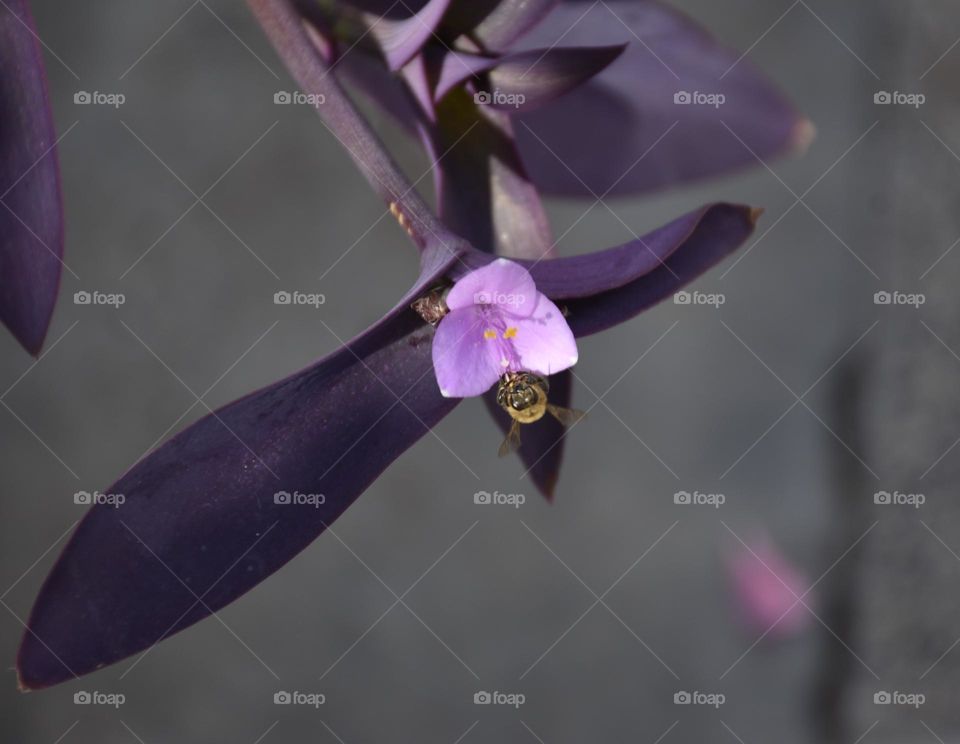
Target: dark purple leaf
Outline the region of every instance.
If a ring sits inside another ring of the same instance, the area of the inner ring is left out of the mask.
[[[476,39],[486,50],[497,51],[505,50],[515,40],[527,32],[549,14],[557,4],[556,0],[472,0],[470,4],[494,6],[472,31],[471,38]]]
[[[551,416],[545,416],[539,422],[522,427],[522,445],[517,452],[531,479],[547,500],[552,502],[564,453],[565,437],[565,427]],[[549,377],[549,398],[551,403],[569,408],[572,396],[573,376],[569,369]],[[484,401],[505,437],[513,419],[496,404],[496,388],[484,395]]]
[[[420,106],[420,110],[430,122],[435,120],[436,114],[431,87],[423,55],[417,55],[399,72],[408,85],[410,93]]]
[[[18,658],[18,672],[23,688],[46,687],[128,657],[208,616],[254,587],[309,545],[394,461],[460,402],[440,396],[431,360],[432,330],[407,305],[436,279],[427,275],[382,322],[321,362],[208,415],[152,452],[107,491],[126,496],[122,506],[95,505],[81,522],[46,581],[35,604]],[[323,494],[326,502],[319,506],[276,503],[276,493]]]
[[[644,192],[755,165],[757,156],[765,159],[805,147],[813,129],[781,96],[777,89],[747,60],[717,44],[707,33],[680,13],[650,0],[611,0],[605,3],[565,2],[521,40],[524,49],[544,48],[561,41],[566,46],[594,46],[628,42],[629,49],[601,74],[548,107],[529,113],[521,112],[517,132],[522,154],[536,183],[546,192],[582,196]],[[677,104],[686,94],[724,95],[726,101],[719,107],[705,103]]]
[[[537,261],[519,260],[531,270],[538,289],[556,302],[583,298],[588,299],[630,283],[669,265],[670,257],[682,249],[689,251],[692,245],[699,251],[705,248],[712,254],[714,243],[727,253],[752,232],[761,211],[740,205],[718,203],[695,210],[643,236],[616,247],[551,260]],[[478,251],[471,251],[450,271],[455,279],[468,271],[489,263],[492,258]]]
[[[372,36],[377,40],[391,70],[399,70],[411,60],[433,36],[452,0],[430,0],[417,12],[408,18],[399,20],[382,17],[368,16]]]
[[[359,90],[367,100],[389,116],[393,123],[399,126],[410,136],[417,137],[418,105],[415,99],[406,89],[404,81],[386,68],[380,59],[374,57],[357,48],[345,52],[336,62],[333,69],[338,79],[342,80],[350,91]]]
[[[380,16],[403,18],[420,11],[426,4],[427,0],[404,0],[400,2],[396,0],[339,0],[336,4]],[[306,7],[317,2],[317,0],[300,0],[301,7]]]
[[[500,58],[482,56],[459,51],[439,49],[430,51],[430,65],[434,70],[434,75],[436,79],[434,94],[435,100],[440,100],[451,90],[471,78],[482,73],[486,72],[499,63]]]
[[[27,0],[8,0],[0,10],[0,319],[27,350],[35,356],[40,351],[51,319],[59,287],[63,250],[63,222],[59,170],[55,148],[56,136],[49,104],[42,58]]]
[[[575,89],[604,70],[622,54],[626,44],[611,46],[560,48],[523,52],[505,57],[501,63],[491,69],[488,75],[491,104],[507,110],[532,111]],[[509,101],[520,99],[524,102],[516,106]]]
[[[669,255],[664,264],[626,283],[612,280],[617,270],[617,259],[603,252],[596,256],[598,265],[609,260],[610,289],[590,296],[567,300],[565,304],[569,313],[567,320],[576,336],[585,336],[613,327],[668,298],[717,264],[741,246],[753,232],[760,212],[749,208],[722,204],[706,209],[694,228]]]
[[[440,99],[454,87],[481,73],[486,73],[486,81],[477,86],[486,105],[512,112],[532,110],[550,102],[582,84],[609,66],[626,49],[625,44],[616,46],[538,49],[497,57],[486,57],[458,52],[447,52],[443,58],[436,87],[435,98]]]
[[[549,225],[536,188],[530,183],[516,150],[509,118],[500,112],[476,106],[467,91],[459,90],[451,93],[437,105],[437,125],[425,127],[424,139],[432,159],[437,163],[434,174],[439,210],[444,223],[479,249],[514,258],[527,257],[534,259],[551,256],[552,240]]]

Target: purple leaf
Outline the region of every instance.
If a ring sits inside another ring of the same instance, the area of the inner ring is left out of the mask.
[[[403,18],[420,11],[428,0],[404,0],[400,2],[396,0],[338,0],[333,4],[373,14],[377,16],[398,17]],[[299,6],[309,11],[311,5],[317,0],[304,0]]]
[[[372,35],[378,42],[391,70],[399,70],[411,60],[433,36],[452,0],[430,0],[423,8],[408,18],[397,20],[384,17],[368,17]]]
[[[616,247],[550,260],[537,261],[517,260],[529,269],[539,290],[556,301],[592,298],[607,291],[619,288],[669,265],[669,258],[681,249],[689,251],[692,244],[698,251],[715,252],[709,244],[716,243],[725,251],[732,239],[741,239],[751,233],[762,211],[739,205],[716,203],[691,212],[643,236]],[[450,272],[456,280],[465,273],[491,262],[491,258],[480,251],[471,251]]]
[[[59,288],[63,250],[63,222],[59,170],[55,148],[56,136],[49,104],[42,58],[27,0],[9,0],[0,10],[0,319],[27,350],[35,356],[40,351],[51,319]]]
[[[622,53],[626,45],[614,46],[538,49],[497,57],[486,57],[459,52],[448,52],[442,57],[435,95],[438,100],[456,86],[481,73],[486,73],[486,83],[477,86],[482,92],[480,100],[486,105],[512,112],[529,111],[548,103],[579,86],[605,69]]]
[[[509,118],[499,112],[476,106],[464,90],[449,94],[437,107],[437,123],[433,126],[426,125],[422,135],[432,160],[438,163],[433,173],[441,218],[448,227],[480,249],[509,257],[539,258],[552,255],[553,242],[549,224],[537,190],[529,180],[516,150]]]
[[[430,56],[430,65],[435,71],[436,83],[434,93],[435,100],[440,100],[453,89],[472,77],[488,71],[499,63],[500,58],[482,56],[459,51],[442,50],[431,50]]]
[[[126,497],[122,506],[96,505],[86,514],[48,577],[34,607],[17,661],[22,688],[46,687],[128,657],[208,616],[251,589],[294,557],[327,528],[395,459],[421,438],[460,401],[441,397],[430,361],[433,331],[407,305],[436,279],[427,275],[381,323],[315,365],[209,414],[147,456],[108,490]],[[325,496],[322,504],[282,503],[287,493],[295,503],[297,494]]]
[[[650,0],[612,1],[606,3],[564,2],[521,41],[525,49],[548,47],[562,40],[565,46],[592,46],[628,42],[628,50],[604,72],[547,108],[521,115],[517,130],[522,154],[536,183],[546,192],[580,196],[637,193],[756,165],[756,156],[764,159],[804,148],[812,135],[812,126],[795,112],[774,86],[745,59],[717,44],[705,31],[678,12]],[[719,99],[701,97],[723,95],[725,101],[718,106]]]
[[[435,121],[436,113],[427,68],[423,55],[417,55],[399,72],[407,83],[410,93],[419,105],[420,109],[429,121]],[[417,117],[415,109],[413,117]]]
[[[557,4],[557,0],[471,0],[470,5],[485,6],[493,6],[471,32],[471,37],[478,41],[487,50],[498,51],[503,50],[541,21]]]
[[[490,104],[507,110],[532,111],[575,89],[604,70],[622,54],[627,44],[610,46],[558,48],[517,53],[506,57],[488,73],[490,97]],[[515,105],[510,100],[523,101]]]
[[[575,335],[580,337],[604,330],[624,322],[672,295],[713,267],[742,245],[753,232],[761,211],[741,206],[718,204],[704,210],[691,231],[682,237],[663,263],[652,270],[638,275],[631,271],[631,280],[625,283],[617,275],[623,266],[616,253],[602,252],[594,256],[597,266],[607,266],[609,273],[606,283],[611,288],[586,297],[579,296],[579,292],[570,293],[575,298],[564,303],[569,313],[567,320]],[[651,243],[660,231],[648,235]],[[578,271],[577,265],[569,265],[568,271]],[[674,222],[665,229],[674,232]]]
[[[405,81],[392,73],[384,66],[381,60],[370,55],[361,50],[355,48],[347,51],[338,59],[332,69],[339,80],[343,82],[351,93],[358,89],[371,103],[389,116],[391,120],[410,136],[417,137],[418,104],[414,97],[406,90]]]

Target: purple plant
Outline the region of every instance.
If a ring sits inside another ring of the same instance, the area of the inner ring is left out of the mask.
[[[380,321],[336,352],[298,373],[223,407],[184,430],[140,461],[109,490],[126,497],[122,508],[94,505],[79,525],[40,591],[17,662],[22,687],[47,687],[135,654],[217,611],[272,574],[314,540],[396,459],[456,407],[461,395],[479,395],[506,375],[546,375],[565,369],[577,360],[575,339],[624,322],[672,294],[734,251],[752,234],[759,211],[723,202],[703,207],[627,244],[569,258],[554,258],[535,183],[526,176],[512,128],[534,110],[506,114],[485,102],[497,91],[557,107],[624,63],[649,71],[631,49],[595,40],[585,49],[540,51],[545,67],[516,44],[521,30],[531,39],[543,24],[564,16],[577,4],[545,2],[458,2],[431,0],[405,19],[371,17],[376,4],[248,0],[256,16],[303,91],[323,102],[316,110],[419,249],[421,272],[415,284]],[[423,134],[428,151],[449,137],[447,104],[472,115],[486,135],[465,142],[456,158],[439,158],[439,217],[417,194],[341,87],[338,77],[353,79],[348,49],[360,49],[378,100]],[[623,9],[628,17],[655,24],[656,57],[700,75],[736,61],[685,20],[653,3],[636,2]],[[729,82],[744,103],[737,116],[759,115],[750,125],[754,144],[765,154],[792,146],[800,121],[755,73],[739,71]],[[608,184],[608,190],[642,190],[743,165],[738,145],[702,137],[702,163],[675,152],[671,161],[650,154],[642,175]],[[572,131],[581,121],[581,152],[594,153],[586,191],[631,160],[633,140],[598,142],[591,128],[609,125],[616,111],[602,108],[599,114],[555,115],[553,132]],[[544,495],[553,495],[565,430],[561,415],[530,426],[520,451]],[[570,376],[561,372],[550,379],[550,399],[562,409],[570,399]],[[661,78],[636,76],[629,80],[641,102],[660,100],[645,87]],[[486,397],[506,429],[511,420],[492,391]],[[444,68],[465,61],[473,73],[444,78]],[[490,299],[493,292],[525,299],[506,309]],[[317,495],[306,508],[290,504],[289,493]],[[563,178],[553,183],[559,191],[576,190]],[[521,70],[532,58],[533,80]],[[621,70],[613,85],[632,77]],[[489,198],[474,202],[478,189]]]
[[[59,286],[63,251],[63,225],[59,169],[55,149],[56,137],[50,107],[40,47],[27,0],[8,0],[0,11],[0,319],[26,350],[34,355],[39,354],[51,319]]]

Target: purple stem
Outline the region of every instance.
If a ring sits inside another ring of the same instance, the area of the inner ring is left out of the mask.
[[[346,149],[365,177],[421,251],[432,245],[439,244],[449,249],[463,249],[464,241],[450,232],[421,197],[387,151],[382,142],[353,104],[335,78],[331,65],[320,52],[311,35],[317,33],[300,14],[290,0],[248,0],[248,4],[276,50],[303,91],[318,97],[317,112],[327,127]]]

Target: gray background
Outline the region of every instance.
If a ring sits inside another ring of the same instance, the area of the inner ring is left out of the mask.
[[[285,569],[219,614],[162,644],[132,668],[130,660],[47,692],[20,694],[12,668],[22,624],[65,531],[83,514],[71,494],[105,487],[162,437],[201,416],[192,389],[214,408],[332,352],[344,340],[376,320],[414,280],[414,249],[390,220],[353,244],[384,209],[308,107],[274,107],[273,93],[292,86],[243,4],[237,2],[69,3],[35,0],[58,126],[67,210],[69,265],[44,357],[35,367],[7,334],[0,334],[0,388],[6,409],[0,412],[4,497],[0,505],[0,655],[8,672],[0,696],[5,740],[23,742],[246,742],[483,741],[798,742],[884,736],[869,705],[874,689],[950,693],[936,671],[917,679],[950,645],[921,647],[907,677],[886,678],[850,629],[844,582],[856,581],[858,544],[817,587],[809,631],[784,642],[763,641],[737,624],[721,555],[763,527],[814,581],[877,521],[915,526],[922,515],[871,506],[874,490],[910,487],[855,444],[849,366],[924,330],[921,310],[875,307],[872,293],[885,289],[950,294],[960,250],[917,279],[957,236],[912,253],[912,226],[947,220],[958,202],[940,203],[912,185],[890,185],[895,162],[920,172],[937,165],[948,180],[960,171],[945,145],[960,149],[947,115],[951,102],[930,94],[924,110],[873,106],[875,90],[949,91],[956,49],[921,82],[919,78],[960,35],[960,12],[947,1],[910,4],[790,2],[684,0],[678,4],[768,72],[818,126],[818,137],[805,158],[678,192],[608,205],[638,234],[706,201],[724,199],[766,206],[758,240],[696,285],[727,296],[722,310],[665,304],[626,325],[582,341],[575,404],[586,409],[649,349],[571,436],[555,505],[542,504],[516,460],[495,457],[500,435],[478,400],[469,402],[400,460],[327,533]],[[632,237],[608,209],[597,206],[563,239],[561,253],[596,250]],[[323,309],[276,307],[271,296],[281,288],[325,293]],[[676,506],[671,495],[679,489],[725,493],[721,510]],[[74,291],[97,289],[127,296],[120,310],[73,305]],[[678,689],[724,693],[720,711],[671,704]],[[522,692],[527,701],[520,709],[472,704],[476,690]],[[77,689],[124,693],[120,710],[72,704]],[[279,689],[323,692],[322,709],[272,704]],[[428,166],[404,139],[387,129],[387,141],[415,178]],[[72,104],[77,90],[125,93],[122,109]],[[899,740],[936,741],[937,720],[901,720]],[[526,494],[521,509],[475,506],[478,490]],[[557,235],[579,219],[588,203],[550,202]],[[952,591],[959,567],[945,550],[933,559]],[[911,428],[928,465],[947,447]],[[403,600],[383,614],[453,543],[457,543]],[[860,141],[799,204],[794,202],[863,135]],[[897,39],[919,34],[931,40],[902,50]],[[895,250],[909,270],[884,273]],[[653,544],[603,601],[579,618]],[[866,408],[889,391],[874,384]],[[895,210],[898,229],[879,229]],[[865,684],[843,683],[870,668]],[[925,608],[892,605],[908,617]],[[828,372],[798,405],[795,399]]]

